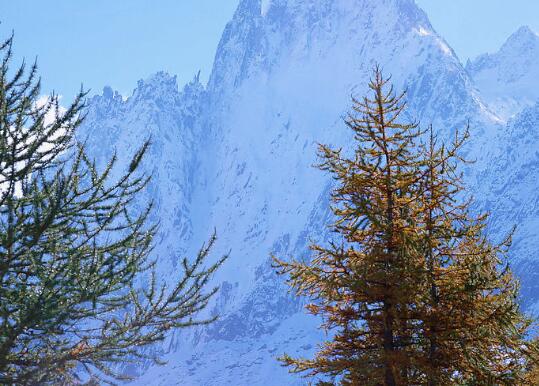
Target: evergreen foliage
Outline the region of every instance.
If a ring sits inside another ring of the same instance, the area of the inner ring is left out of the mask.
[[[403,94],[397,95],[377,67],[370,85],[371,95],[353,102],[353,111],[344,122],[354,133],[356,145],[353,154],[347,158],[342,150],[320,145],[321,169],[330,172],[337,183],[332,193],[332,210],[337,220],[330,227],[343,241],[339,243],[333,242],[326,246],[312,244],[313,258],[309,261],[285,261],[273,258],[280,273],[288,275],[288,283],[298,296],[307,296],[312,302],[306,306],[309,313],[323,317],[323,328],[332,332],[332,338],[323,344],[313,359],[293,358],[285,354],[280,360],[293,371],[309,377],[328,377],[332,382],[319,381],[320,385],[338,383],[342,385],[526,385],[526,370],[537,357],[537,345],[526,340],[532,322],[521,313],[517,302],[518,284],[507,265],[506,253],[511,237],[499,245],[492,244],[486,236],[487,215],[474,216],[470,211],[471,201],[463,201],[464,189],[457,169],[463,161],[458,152],[468,137],[468,130],[462,136],[457,133],[451,146],[439,146],[432,132],[420,130],[417,124],[402,122],[406,105]]]
[[[115,155],[103,171],[99,171],[74,137],[75,130],[82,122],[85,93],[81,92],[67,111],[61,111],[57,96],[52,95],[44,105],[37,104],[40,87],[35,64],[27,71],[24,64],[11,72],[12,38],[8,38],[0,47],[3,56],[0,75],[0,384],[77,384],[85,380],[110,383],[126,378],[119,368],[133,361],[159,360],[144,347],[163,339],[169,330],[208,323],[214,319],[196,319],[197,312],[205,308],[216,289],[207,287],[210,278],[226,257],[206,267],[206,258],[215,240],[214,235],[193,261],[183,260],[183,267],[170,289],[157,280],[153,262],[149,257],[157,227],[147,221],[152,209],[151,203],[139,211],[134,204],[140,191],[146,187],[149,179],[139,170],[144,154],[150,145],[147,141],[133,157],[124,174],[117,178],[111,177],[117,162]],[[134,283],[147,280],[144,289]]]

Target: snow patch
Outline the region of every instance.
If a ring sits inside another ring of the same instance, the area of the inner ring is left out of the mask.
[[[51,98],[49,95],[41,95],[36,101],[36,107],[40,108],[45,106],[46,104],[50,102]],[[55,120],[56,117],[53,109],[50,110],[46,112],[48,113],[45,115],[44,125],[48,125],[52,124]],[[58,111],[60,115],[64,114],[67,110],[65,107],[60,104],[59,107],[59,111]],[[63,95],[57,95],[58,101],[62,100]]]
[[[261,15],[265,17],[270,8],[272,4],[272,0],[261,0]]]
[[[447,55],[452,55],[452,52],[448,45],[440,39],[438,39],[438,43],[443,52]]]
[[[421,26],[415,31],[421,36],[427,36],[431,35],[431,32],[430,32],[423,27]]]

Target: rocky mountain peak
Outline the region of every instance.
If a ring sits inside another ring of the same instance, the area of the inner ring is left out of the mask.
[[[173,99],[179,95],[179,89],[176,75],[171,75],[164,71],[160,71],[151,75],[147,78],[143,80],[142,79],[137,82],[137,86],[133,92],[132,96],[129,99],[133,102],[142,99],[160,99],[163,103],[167,99]]]
[[[523,26],[513,33],[496,53],[490,54],[483,54],[476,59],[467,63],[466,70],[474,80],[483,97],[492,110],[497,112],[500,117],[506,120],[523,110],[525,107],[533,105],[539,98],[539,36],[527,26]]]
[[[504,52],[512,54],[523,51],[528,50],[534,50],[539,49],[539,34],[535,33],[529,26],[522,26],[510,36],[501,48],[500,52]]]

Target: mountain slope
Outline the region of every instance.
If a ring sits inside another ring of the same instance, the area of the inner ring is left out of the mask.
[[[510,249],[511,264],[522,281],[521,302],[525,308],[539,315],[539,288],[537,279],[539,274],[539,255],[537,251],[539,244],[539,194],[537,190],[537,184],[539,173],[539,100],[535,105],[526,108],[510,120],[505,130],[495,139],[487,165],[479,171],[475,194],[481,205],[481,209],[491,212],[490,231],[499,241],[510,232],[513,226],[516,226],[512,245]]]
[[[526,107],[532,106],[539,98],[539,35],[525,25],[511,35],[498,52],[491,54],[483,54],[473,61],[467,63],[466,68],[489,106],[494,111],[505,120],[516,114]]]
[[[309,239],[322,242],[329,237],[326,226],[332,219],[327,208],[331,178],[311,166],[317,162],[316,149],[319,142],[347,148],[352,137],[340,120],[350,107],[350,94],[363,95],[373,67],[377,62],[392,77],[397,90],[408,89],[409,117],[421,119],[424,125],[432,124],[443,139],[470,121],[474,140],[468,149],[469,155],[479,159],[477,172],[470,170],[466,179],[478,187],[499,147],[492,140],[504,136],[500,120],[485,107],[468,75],[447,43],[434,31],[425,14],[410,0],[242,0],[221,38],[209,83],[205,88],[195,80],[180,92],[173,77],[161,73],[142,83],[126,101],[108,91],[92,100],[84,131],[94,154],[103,159],[114,146],[123,157],[151,133],[154,145],[144,165],[154,178],[145,196],[155,200],[162,231],[157,248],[162,278],[168,279],[175,273],[175,255],[192,254],[216,227],[219,237],[215,255],[231,250],[231,257],[215,278],[223,286],[211,310],[222,316],[218,322],[206,328],[174,335],[163,345],[169,365],[133,371],[146,372],[137,384],[174,385],[259,385],[304,384],[302,379],[289,375],[274,358],[283,353],[310,355],[324,335],[316,329],[317,321],[303,313],[301,302],[289,295],[282,281],[270,266],[270,255],[308,257]]]
[[[155,252],[156,256],[163,262],[160,266],[166,272],[168,266],[174,266],[186,252],[188,243],[192,235],[192,224],[190,212],[192,197],[193,174],[196,167],[196,152],[194,148],[197,141],[193,128],[194,122],[200,114],[200,106],[205,94],[202,86],[196,78],[180,92],[175,78],[161,71],[145,81],[140,81],[130,97],[126,100],[106,86],[101,94],[90,99],[85,123],[78,134],[80,140],[85,142],[91,154],[102,168],[115,153],[118,158],[118,168],[125,167],[135,152],[149,138],[152,144],[146,157],[145,172],[152,177],[152,183],[141,194],[141,204],[153,200],[155,204],[153,220],[160,222],[160,232]],[[205,237],[199,240],[200,245]]]

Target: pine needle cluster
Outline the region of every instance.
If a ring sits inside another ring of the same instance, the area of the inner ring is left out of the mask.
[[[66,112],[60,108],[57,96],[52,95],[45,104],[38,103],[40,87],[35,63],[28,71],[24,64],[11,72],[12,42],[11,38],[0,45],[3,58],[0,67],[0,383],[17,385],[78,384],[85,380],[110,383],[127,377],[119,370],[128,362],[160,359],[144,348],[163,339],[169,330],[212,322],[213,318],[196,319],[197,312],[205,308],[216,289],[208,288],[210,278],[227,256],[206,267],[206,259],[215,240],[215,235],[192,262],[185,259],[170,289],[157,280],[150,255],[157,227],[147,221],[153,207],[150,202],[141,211],[133,204],[150,179],[139,169],[150,143],[146,142],[134,155],[125,172],[118,178],[111,177],[118,160],[114,155],[104,170],[99,171],[86,153],[83,145],[75,141],[73,134],[84,118],[83,111],[85,94],[81,92]],[[141,288],[134,283],[147,276],[147,286]]]

